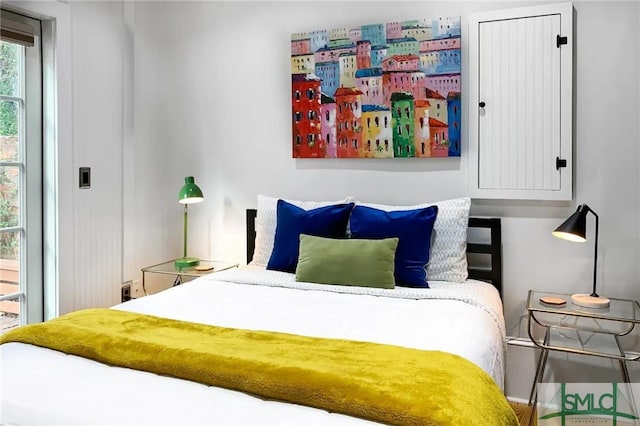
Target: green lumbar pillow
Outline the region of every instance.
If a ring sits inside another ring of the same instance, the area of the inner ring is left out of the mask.
[[[300,281],[316,283],[385,288],[391,289],[395,287],[394,272],[395,254],[399,238],[390,238],[373,240],[369,239],[334,239],[300,234],[299,256],[296,271],[296,281]]]

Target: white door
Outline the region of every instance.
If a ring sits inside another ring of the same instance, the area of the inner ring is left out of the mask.
[[[572,84],[572,8],[570,4],[558,4],[480,13],[470,20],[470,116],[470,152],[471,194],[478,198],[535,199],[571,199],[572,195],[572,128],[571,88]]]
[[[2,34],[0,45],[0,332],[18,325],[43,320],[42,229],[42,76],[41,62],[40,21],[2,10],[1,18]]]
[[[489,189],[558,190],[560,186],[560,174],[555,167],[555,158],[560,155],[560,65],[560,49],[556,47],[556,35],[560,34],[560,15],[549,15],[480,23],[480,46],[479,72],[480,76],[479,99],[485,106],[479,107],[479,138],[482,148],[479,154],[479,187]]]

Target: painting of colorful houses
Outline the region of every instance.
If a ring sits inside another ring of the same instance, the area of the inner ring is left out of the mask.
[[[376,24],[350,28],[340,28],[291,34],[292,154],[294,158],[396,158],[419,157],[460,157],[461,120],[461,70],[460,17],[448,17]]]

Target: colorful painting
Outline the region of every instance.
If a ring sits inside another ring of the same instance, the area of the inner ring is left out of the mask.
[[[291,34],[292,154],[294,158],[396,158],[419,157],[460,157],[461,120],[461,46],[460,17],[424,19]]]

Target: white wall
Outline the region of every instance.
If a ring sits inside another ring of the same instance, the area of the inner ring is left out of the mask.
[[[175,198],[184,176],[193,174],[205,193],[205,202],[190,209],[190,253],[205,258],[244,261],[244,209],[255,206],[257,193],[304,199],[329,199],[351,194],[362,200],[402,204],[457,197],[468,194],[466,145],[467,129],[463,127],[463,155],[460,159],[354,160],[294,160],[290,153],[290,110],[289,37],[292,32],[420,17],[461,15],[464,29],[470,12],[520,6],[533,2],[253,2],[137,2],[135,10],[134,101],[135,135],[132,164],[136,185],[134,190],[135,216],[125,219],[125,234],[135,234],[133,246],[125,246],[125,276],[134,276],[141,266],[181,255],[181,209]],[[638,151],[640,112],[638,2],[575,2],[575,202],[512,202],[474,200],[471,214],[503,217],[505,312],[510,333],[516,336],[528,289],[570,291],[587,291],[591,282],[593,245],[571,244],[551,237],[550,231],[575,210],[576,204],[586,202],[600,214],[599,292],[611,296],[640,298],[638,260],[640,253]],[[534,365],[534,350],[510,349],[508,393],[514,397],[527,398]],[[467,56],[463,55],[463,87],[468,83]],[[615,374],[616,364],[605,361],[605,374]],[[552,377],[563,378],[554,357]],[[463,30],[463,49],[469,43]],[[590,379],[585,375],[568,379]]]
[[[70,2],[73,62],[73,176],[74,240],[73,268],[74,272],[73,309],[112,305],[120,302],[120,283],[122,279],[123,179],[123,151],[124,53],[125,43],[123,17],[123,3],[119,1],[98,1],[94,2]],[[78,189],[78,167],[91,167],[91,187],[87,189]]]
[[[125,114],[134,115],[126,107],[131,95],[125,91],[132,77],[125,66],[131,63],[128,45],[132,45],[124,26],[124,4],[120,1],[96,1],[86,2],[10,0],[3,2],[5,6],[48,23],[44,28],[51,28],[53,50],[47,53],[43,71],[44,79],[53,83],[45,88],[45,140],[45,202],[45,264],[47,279],[45,289],[45,316],[49,318],[81,308],[112,305],[120,301],[120,284],[122,280],[123,228],[123,150]],[[78,189],[78,169],[82,166],[92,167],[92,189]]]

